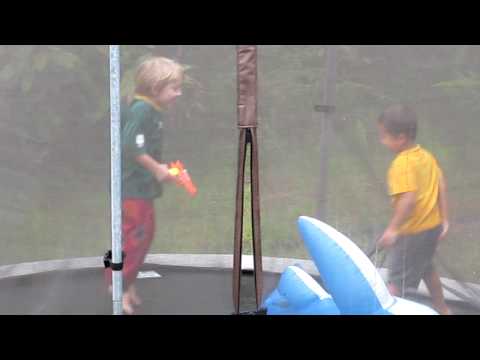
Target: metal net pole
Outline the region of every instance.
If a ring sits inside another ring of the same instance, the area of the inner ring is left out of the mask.
[[[110,45],[110,102],[111,124],[110,132],[111,136],[111,224],[112,246],[112,264],[119,264],[123,262],[122,255],[121,220],[121,139],[120,106],[120,50],[119,45]],[[122,304],[123,288],[122,270],[112,270],[112,285],[113,315],[123,315],[123,310]]]

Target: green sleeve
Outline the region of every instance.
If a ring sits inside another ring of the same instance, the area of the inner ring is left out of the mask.
[[[147,153],[145,126],[148,115],[148,111],[144,109],[135,108],[128,111],[128,120],[126,123],[122,132],[122,145],[124,156],[128,159],[134,159],[139,156]]]

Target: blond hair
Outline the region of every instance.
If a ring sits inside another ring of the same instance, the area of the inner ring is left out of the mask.
[[[138,66],[135,77],[135,94],[150,97],[162,90],[165,86],[173,82],[183,81],[185,69],[183,66],[171,59],[163,57],[150,57],[145,60]]]

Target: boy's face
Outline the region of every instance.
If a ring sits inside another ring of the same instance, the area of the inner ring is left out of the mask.
[[[182,95],[182,81],[177,81],[168,84],[162,89],[158,92],[154,98],[155,102],[161,107],[166,108],[170,107],[175,101],[178,97]]]
[[[394,135],[390,134],[382,123],[378,123],[379,140],[383,145],[393,152],[397,153],[403,150],[408,141],[406,136],[403,134],[398,135]]]

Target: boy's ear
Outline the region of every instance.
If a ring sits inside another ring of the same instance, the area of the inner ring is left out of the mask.
[[[152,86],[151,90],[151,94],[154,96],[158,95],[159,91],[159,87],[157,84],[156,86]]]
[[[162,92],[165,88],[167,84],[158,84],[152,88],[152,92],[153,96],[156,96]]]

